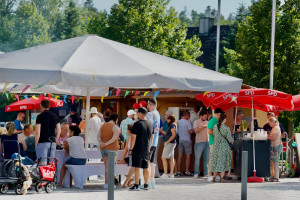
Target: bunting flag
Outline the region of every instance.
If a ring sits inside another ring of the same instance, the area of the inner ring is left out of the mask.
[[[11,91],[17,87],[18,85],[19,84],[15,84],[11,89],[10,91]]]
[[[103,95],[101,98],[101,102],[103,103],[104,97]]]
[[[235,96],[233,96],[230,102],[231,104],[231,102],[235,102],[237,105],[237,97]]]
[[[192,93],[194,91],[190,90],[192,91],[190,91],[186,93]]]
[[[144,97],[145,96],[149,93],[151,92],[148,91],[144,93]]]
[[[3,90],[3,95],[5,92],[6,87],[10,84],[9,83],[5,83]]]
[[[25,99],[30,102],[30,101],[27,95],[24,95]]]
[[[48,95],[49,100],[52,96],[51,94],[48,94]]]
[[[32,89],[38,89],[44,86],[45,85],[38,85],[38,87]]]
[[[114,89],[113,88],[110,92],[109,96],[111,96]]]
[[[6,97],[8,101],[9,99],[9,95],[6,91],[5,94]]]
[[[106,98],[108,95],[108,91],[105,95]]]
[[[117,89],[116,94],[117,97],[121,91],[121,89]]]
[[[57,94],[55,97],[56,101],[59,97]]]
[[[72,105],[74,103],[75,97],[76,96],[72,96]]]
[[[203,96],[204,97],[211,92],[205,92]]]
[[[38,98],[34,95],[31,97],[36,100],[39,100],[39,98]]]
[[[154,96],[154,98],[157,98],[158,94],[159,96],[160,91],[155,91]]]
[[[126,91],[124,95],[124,98],[128,95],[130,91]]]
[[[169,92],[173,90],[174,89],[170,89],[166,90],[166,92]]]
[[[19,95],[15,94],[16,99],[19,101]]]
[[[135,93],[132,97],[132,98],[136,96],[141,92],[138,91],[136,92]]]
[[[67,95],[64,95],[64,102],[67,103],[66,98],[67,100]]]
[[[30,87],[30,85],[26,85],[26,86],[22,91],[20,94],[21,94],[27,91]]]

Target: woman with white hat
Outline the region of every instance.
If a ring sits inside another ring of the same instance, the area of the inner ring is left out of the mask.
[[[102,125],[101,119],[97,116],[97,114],[98,112],[96,107],[92,107],[90,112],[91,114],[91,118],[88,125],[86,137],[86,142],[92,146],[90,147],[98,147],[99,145],[97,137],[99,131]]]

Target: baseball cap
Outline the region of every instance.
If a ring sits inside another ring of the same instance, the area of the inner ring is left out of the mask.
[[[146,114],[148,112],[146,108],[142,107],[141,106],[138,110],[139,114],[140,113]]]
[[[220,108],[216,108],[214,112],[215,113],[226,113]]]
[[[130,109],[127,113],[128,117],[130,115],[135,115],[136,114],[134,110]]]

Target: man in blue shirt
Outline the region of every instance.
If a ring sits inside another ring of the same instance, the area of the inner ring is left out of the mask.
[[[15,133],[20,134],[18,133],[23,133],[23,125],[21,123],[25,118],[25,114],[23,112],[19,112],[15,121],[14,120],[15,129],[16,129]]]

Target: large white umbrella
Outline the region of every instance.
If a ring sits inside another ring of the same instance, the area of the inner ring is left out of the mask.
[[[194,65],[123,44],[93,35],[88,35],[79,37],[11,52],[0,55],[0,82],[5,83],[18,83],[42,85],[51,85],[62,84],[63,87],[86,87],[87,99],[86,112],[89,117],[90,97],[92,87],[138,88],[162,88],[186,90],[201,91],[228,92],[238,92],[241,88],[242,80]],[[88,119],[86,124],[88,127]]]

